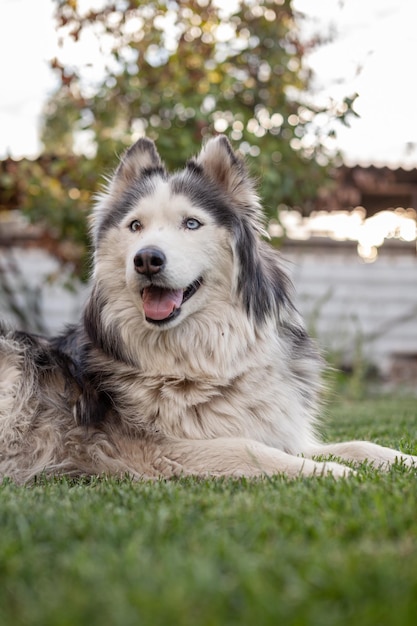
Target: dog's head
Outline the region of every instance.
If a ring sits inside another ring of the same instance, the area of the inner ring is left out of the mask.
[[[191,314],[216,301],[234,301],[244,307],[248,315],[263,319],[283,296],[285,280],[266,245],[261,241],[263,217],[254,185],[243,162],[234,152],[226,137],[219,136],[206,142],[198,156],[190,160],[182,171],[168,175],[152,141],[142,138],[126,152],[107,189],[99,198],[92,220],[92,232],[95,245],[95,270],[97,279],[110,281],[115,288],[123,283],[150,327],[167,329],[177,325]]]

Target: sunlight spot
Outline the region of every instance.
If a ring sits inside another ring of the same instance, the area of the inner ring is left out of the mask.
[[[370,263],[374,262],[378,256],[378,252],[377,247],[358,244],[357,250],[359,255],[365,262]]]
[[[273,127],[281,127],[284,121],[284,120],[283,116],[279,113],[274,113],[271,117],[271,122]]]
[[[356,241],[359,256],[366,262],[374,262],[378,256],[378,250],[387,239],[396,239],[407,242],[417,241],[417,218],[415,209],[404,209],[400,207],[394,210],[383,210],[368,218],[365,209],[359,205],[352,211],[313,211],[309,217],[303,217],[299,211],[283,206],[278,207],[279,221],[271,220],[269,233],[273,237],[278,236],[277,223],[281,224],[287,238],[295,240],[304,240],[316,237],[323,237],[338,241]]]
[[[214,120],[214,127],[217,132],[222,133],[226,131],[228,127],[228,123],[226,119],[221,117]]]
[[[204,99],[202,104],[200,108],[201,112],[206,114],[211,112],[215,109],[216,103],[216,99],[211,95],[207,95]]]
[[[80,190],[77,188],[74,187],[68,190],[68,196],[73,200],[77,200],[80,198],[81,194]]]
[[[271,237],[282,237],[284,234],[284,230],[282,226],[278,221],[279,220],[271,219],[270,223],[269,224],[268,231]]]
[[[274,11],[270,9],[266,9],[264,13],[264,16],[266,20],[272,22],[276,19],[276,15]]]
[[[232,25],[227,23],[223,23],[215,28],[215,37],[217,41],[222,42],[228,42],[236,36],[236,32]]]

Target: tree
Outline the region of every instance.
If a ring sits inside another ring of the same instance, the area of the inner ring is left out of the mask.
[[[291,0],[239,0],[233,12],[222,9],[214,2],[206,0],[175,1],[105,0],[101,9],[85,11],[77,0],[57,0],[56,13],[59,33],[65,55],[65,43],[72,39],[72,49],[85,48],[87,40],[93,40],[104,61],[101,68],[94,71],[93,60],[87,57],[85,64],[71,64],[63,57],[54,59],[53,66],[60,75],[60,86],[46,108],[43,138],[46,150],[65,157],[77,149],[91,157],[91,166],[95,172],[113,167],[116,155],[143,133],[157,141],[160,153],[170,167],[177,168],[198,149],[205,136],[224,131],[236,146],[250,158],[252,168],[262,182],[261,192],[270,215],[275,217],[278,204],[286,204],[307,209],[323,179],[323,161],[327,161],[326,136],[314,128],[314,121],[322,111],[307,101],[311,74],[302,61],[306,52],[321,42],[317,37],[308,42],[300,39],[299,24],[302,17],[293,12]],[[337,109],[326,112],[345,121],[352,109],[352,101],[347,99]]]

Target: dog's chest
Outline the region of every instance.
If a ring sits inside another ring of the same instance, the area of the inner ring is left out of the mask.
[[[306,400],[300,390],[300,377],[294,374],[286,352],[276,340],[259,342],[247,349],[245,353],[212,361],[206,358],[202,364],[197,358],[201,352],[191,353],[188,360],[180,359],[176,363],[170,362],[169,355],[143,367],[141,372],[131,371],[129,376],[119,380],[120,385],[114,385],[117,404],[126,408],[125,418],[131,425],[135,424],[149,433],[156,432],[171,437],[203,439],[222,437],[247,437],[277,445],[291,438],[294,423],[303,428],[302,422],[308,424]]]
[[[144,427],[168,436],[192,438],[211,438],[227,436],[252,436],[261,430],[270,431],[274,404],[259,393],[260,377],[259,371],[255,381],[252,376],[245,375],[227,379],[205,377],[197,380],[191,378],[174,376],[144,377],[137,381],[131,394],[133,414],[131,420],[135,417]],[[263,372],[263,380],[268,377],[268,372]]]
[[[118,393],[123,395],[123,405],[128,405],[128,419],[131,424],[136,423],[147,430],[175,437],[202,438],[222,436],[225,432],[223,422],[233,414],[233,408],[229,407],[226,398],[233,386],[231,381],[205,378],[197,380],[182,376],[148,376],[137,377],[129,386],[119,387]],[[219,402],[222,407],[219,411]]]
[[[141,382],[139,394],[145,415],[159,415],[163,421],[171,421],[176,418],[180,419],[185,413],[194,412],[197,407],[206,405],[215,398],[221,396],[226,388],[230,386],[227,381],[214,381],[209,379],[195,380],[184,377],[166,376],[168,377],[145,377]]]

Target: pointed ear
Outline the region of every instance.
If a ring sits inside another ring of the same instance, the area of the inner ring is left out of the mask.
[[[194,161],[211,180],[232,200],[236,207],[242,210],[255,229],[265,235],[263,225],[263,214],[253,180],[250,176],[244,161],[236,155],[228,139],[223,134],[208,140]]]
[[[123,155],[120,163],[115,173],[113,181],[122,183],[124,185],[128,185],[136,180],[145,170],[159,169],[163,168],[161,160],[154,143],[150,139],[144,138],[140,138],[137,142],[130,147]]]
[[[247,173],[245,165],[241,159],[237,157],[228,139],[223,134],[208,140],[197,157],[195,161],[214,182],[226,192],[233,193],[236,188],[236,183],[240,183],[243,178],[247,180]]]

